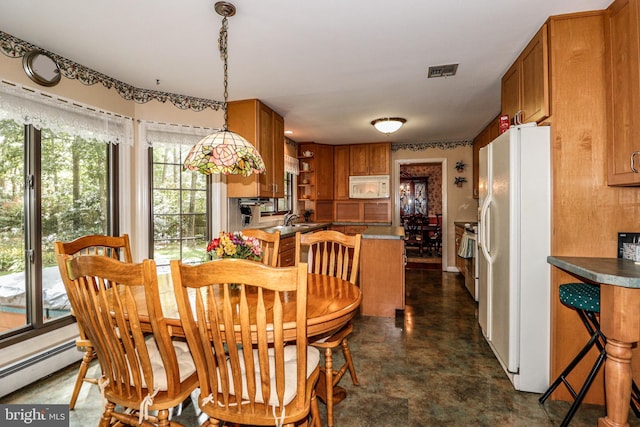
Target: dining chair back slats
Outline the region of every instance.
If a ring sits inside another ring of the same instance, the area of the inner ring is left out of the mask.
[[[75,256],[82,255],[100,255],[130,263],[132,262],[132,258],[129,238],[127,234],[120,236],[96,235],[86,235],[69,242],[56,242],[53,247],[58,249],[58,253],[66,254]]]
[[[58,261],[58,265],[63,282],[68,295],[70,294],[69,290],[70,284],[66,277],[66,266],[60,264],[60,255],[80,256],[81,255],[99,255],[115,259],[119,259],[125,262],[131,263],[132,259],[129,238],[127,234],[121,236],[93,235],[82,236],[70,242],[54,241],[54,251]],[[82,384],[85,382],[96,384],[98,380],[86,377],[90,362],[94,359],[95,355],[92,345],[79,323],[79,337],[76,341],[77,348],[84,348],[85,353],[80,366],[70,401],[70,409],[74,409]],[[73,304],[71,300],[70,301],[73,308]]]
[[[309,251],[307,260],[311,267],[313,273],[326,275],[341,278],[355,284],[357,280],[361,239],[361,234],[350,236],[336,231],[328,230],[311,233],[296,233],[296,260],[301,261],[303,250]]]
[[[148,418],[152,423],[163,425],[168,419],[169,409],[183,402],[197,386],[195,367],[187,350],[186,344],[173,342],[160,305],[155,261],[147,260],[139,264],[127,263],[100,255],[77,256],[61,255],[61,262],[66,268],[67,278],[71,284],[69,291],[74,313],[94,348],[102,371],[102,376],[99,381],[107,403],[100,425],[108,425],[111,417],[124,423],[139,422]],[[159,410],[157,417],[145,415],[147,410]],[[148,312],[148,319],[140,319],[139,312]],[[116,404],[126,409],[121,412],[115,412]],[[150,323],[151,333],[143,327]],[[183,350],[179,360],[176,350]],[[138,415],[131,415],[131,410],[138,411]],[[144,298],[136,297],[144,294]],[[133,292],[134,288],[141,290]]]
[[[359,258],[361,243],[361,234],[350,236],[334,230],[325,230],[312,233],[296,233],[296,263],[300,263],[303,259],[303,251],[307,252],[307,260],[313,273],[337,277],[356,285],[359,267]],[[358,384],[356,373],[348,343],[348,336],[353,332],[353,326],[350,322],[326,336],[318,337],[311,345],[324,350],[325,363],[322,368],[326,394],[322,397],[327,405],[327,418],[329,427],[333,425],[333,398],[334,388],[348,369],[354,384]],[[345,361],[343,365],[336,370],[333,366],[333,349],[342,347]]]
[[[306,326],[306,266],[278,268],[242,259],[219,259],[191,267],[178,261],[171,262],[174,289],[185,336],[192,351],[199,378],[201,392],[199,402],[201,409],[213,419],[227,422],[256,425],[274,425],[274,412],[278,419],[283,413],[285,425],[304,418],[314,404],[313,387],[319,374],[317,350],[307,347]],[[284,322],[285,315],[282,302],[286,298],[296,298],[296,345],[285,345],[284,328],[292,328]],[[295,356],[296,368],[292,371],[287,365],[291,355]],[[315,364],[307,371],[308,362],[312,362],[315,356]]]
[[[248,237],[252,237],[258,239],[260,242],[261,247],[263,251],[263,264],[275,267],[278,265],[278,260],[280,240],[280,231],[269,232],[259,229],[245,229],[241,233]]]

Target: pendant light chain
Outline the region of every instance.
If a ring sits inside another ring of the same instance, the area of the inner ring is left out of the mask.
[[[228,130],[228,112],[227,108],[228,90],[228,57],[227,34],[228,22],[227,18],[235,15],[235,5],[219,0],[215,5],[215,11],[223,18],[218,41],[220,56],[224,63],[224,101],[223,105],[224,123],[223,129],[206,136],[193,146],[187,155],[183,165],[184,170],[192,170],[197,171],[205,175],[216,174],[228,175],[233,174],[248,176],[255,173],[264,173],[266,169],[263,159],[254,145],[238,134]]]
[[[224,115],[224,125],[223,130],[228,131],[228,116],[227,109],[228,87],[228,67],[227,34],[228,23],[227,16],[224,16],[222,22],[222,26],[220,30],[219,39],[218,41],[220,53],[224,63],[223,69],[224,71],[224,109],[223,107]]]

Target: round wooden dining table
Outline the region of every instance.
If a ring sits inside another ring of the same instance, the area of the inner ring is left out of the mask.
[[[307,334],[311,342],[315,337],[319,338],[337,330],[348,323],[355,315],[362,299],[362,295],[359,287],[343,279],[319,274],[309,273],[307,277]],[[158,277],[159,294],[164,316],[172,336],[184,337],[170,273],[159,270]],[[284,339],[288,341],[295,340],[295,331],[296,299],[294,293],[284,292],[282,298],[284,317]],[[139,288],[134,294],[138,308],[138,312],[142,325],[143,330],[151,331],[151,324],[146,312],[146,302],[144,292]],[[325,382],[325,375],[320,375],[316,388],[317,396],[325,402],[327,390]],[[333,389],[333,403],[337,404],[346,397],[346,390],[336,385]],[[250,305],[253,297],[248,295],[247,299]]]
[[[343,279],[319,274],[309,273],[307,277],[307,334],[310,338],[324,335],[334,331],[347,324],[355,315],[362,299],[362,295],[359,287]],[[158,278],[160,298],[164,316],[171,329],[171,336],[184,336],[179,316],[170,274],[166,274],[159,272]],[[283,305],[285,326],[291,324],[291,329],[285,329],[285,339],[295,339],[295,331],[293,327],[295,319],[295,296],[285,292],[283,296]],[[143,320],[146,314],[140,309],[146,307],[143,294],[135,297],[139,302],[139,314]]]

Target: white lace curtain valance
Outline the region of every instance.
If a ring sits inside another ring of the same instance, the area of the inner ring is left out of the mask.
[[[294,174],[295,175],[299,175],[299,167],[298,160],[297,158],[286,155],[285,156],[285,165],[284,163],[285,172]]]
[[[155,143],[162,143],[188,145],[193,146],[202,138],[219,130],[214,128],[198,127],[185,125],[161,123],[148,121],[140,121],[139,130],[140,140],[143,141],[150,147]]]
[[[20,124],[31,125],[39,129],[48,129],[56,133],[65,133],[88,140],[96,140],[116,144],[133,145],[133,122],[131,118],[104,111],[53,95],[34,90],[20,85],[0,80],[0,119],[11,119]]]

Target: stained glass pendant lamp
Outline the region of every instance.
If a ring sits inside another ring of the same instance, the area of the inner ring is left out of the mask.
[[[228,130],[228,118],[227,109],[228,87],[227,62],[228,58],[227,49],[227,17],[235,15],[236,10],[233,4],[220,1],[214,6],[217,13],[223,17],[219,38],[219,49],[224,62],[224,124],[223,129],[207,136],[202,139],[191,149],[184,162],[184,170],[194,170],[207,175],[214,173],[219,174],[238,174],[246,176],[256,173],[263,173],[265,169],[264,161],[256,148],[248,141],[238,134]]]

